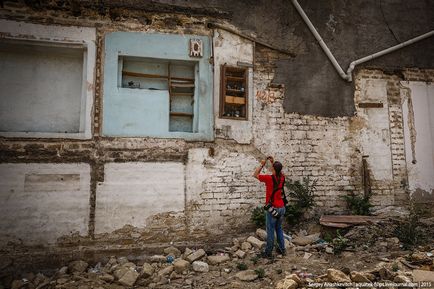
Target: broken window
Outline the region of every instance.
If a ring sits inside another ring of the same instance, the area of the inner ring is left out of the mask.
[[[107,35],[105,45],[103,121],[103,134],[107,136],[181,138],[192,140],[211,140],[213,136],[212,132],[212,92],[210,56],[210,45],[208,37],[199,36],[136,33],[130,32],[115,32]],[[203,47],[202,54],[189,55],[190,39],[201,40]]]
[[[119,61],[120,81],[119,85],[123,88],[134,89],[139,89],[139,93],[143,93],[144,98],[149,91],[156,91],[161,92],[161,98],[168,98],[169,108],[168,106],[169,132],[193,132],[194,107],[196,86],[195,83],[196,63],[191,61],[157,60],[159,59],[146,58],[128,57],[120,56]]]
[[[220,117],[224,118],[240,120],[247,120],[247,104],[248,97],[247,93],[248,89],[247,80],[247,68],[233,67],[222,65],[221,70],[221,84],[220,107]]]

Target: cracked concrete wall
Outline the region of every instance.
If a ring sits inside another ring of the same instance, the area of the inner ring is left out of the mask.
[[[285,102],[291,86],[276,82],[280,61],[291,61],[290,56],[257,45],[226,32],[220,32],[228,42],[215,51],[216,63],[242,61],[252,61],[250,102],[251,118],[246,123],[215,121],[216,140],[212,142],[190,142],[180,139],[130,138],[110,138],[100,136],[102,119],[104,38],[106,33],[117,31],[134,31],[206,35],[212,37],[212,32],[205,24],[216,16],[199,16],[126,10],[120,7],[108,13],[99,13],[97,8],[81,9],[75,17],[69,9],[61,10],[54,16],[48,11],[8,3],[0,16],[5,18],[64,25],[82,25],[96,28],[96,72],[92,139],[88,140],[0,138],[0,162],[7,165],[33,163],[36,167],[54,164],[64,165],[75,163],[89,167],[88,218],[84,218],[84,211],[80,211],[81,221],[68,234],[61,231],[47,242],[55,241],[58,246],[98,245],[120,244],[124,246],[142,246],[154,242],[197,240],[224,240],[224,234],[248,228],[251,209],[264,201],[264,186],[250,176],[258,161],[268,155],[272,155],[283,162],[289,179],[298,179],[307,176],[318,180],[317,193],[318,211],[328,213],[345,211],[345,204],[339,196],[362,191],[361,174],[362,154],[383,155],[382,166],[390,157],[392,166],[379,167],[374,161],[368,162],[373,176],[374,205],[378,207],[394,204],[405,204],[407,197],[405,189],[407,174],[405,157],[400,90],[400,80],[433,81],[433,70],[404,70],[392,74],[370,69],[355,70],[355,92],[345,101],[356,104],[354,110],[361,115],[339,117],[306,115],[288,112]],[[147,176],[165,177],[167,186],[149,190]],[[153,208],[152,204],[164,193],[175,200],[174,204]],[[363,131],[371,128],[371,132],[383,144],[370,146],[368,136],[363,137]],[[360,108],[359,103],[382,101],[383,108]],[[340,90],[327,91],[327,95],[334,94],[337,102],[342,99]],[[152,166],[163,167],[172,174],[158,173]],[[220,134],[224,126],[230,126],[232,133],[225,135]],[[235,42],[246,48],[243,52],[232,47]],[[111,222],[114,213],[121,214],[119,220]],[[214,85],[219,83],[218,73],[214,72]],[[218,90],[214,89],[214,100],[219,99]],[[112,174],[118,170],[119,179]],[[381,120],[377,125],[372,117]],[[382,134],[388,123],[388,132]],[[143,202],[147,195],[150,202]],[[299,85],[310,86],[304,82]]]

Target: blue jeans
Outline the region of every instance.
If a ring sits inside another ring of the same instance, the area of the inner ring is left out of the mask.
[[[285,246],[283,233],[282,224],[284,217],[285,211],[285,207],[280,208],[275,208],[278,212],[280,216],[279,218],[272,217],[271,213],[267,211],[266,214],[266,224],[267,240],[265,252],[266,255],[271,256],[273,251],[274,243],[274,231],[276,231],[277,240],[280,251],[283,252],[285,251]]]

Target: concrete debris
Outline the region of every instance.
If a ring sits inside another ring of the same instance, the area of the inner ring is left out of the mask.
[[[227,255],[216,255],[214,256],[209,256],[207,257],[208,261],[211,265],[215,265],[218,264],[223,263],[230,260],[230,257]]]
[[[204,273],[209,272],[209,265],[207,263],[200,261],[195,261],[192,263],[192,267],[195,272],[199,272]]]
[[[260,239],[264,241],[266,241],[267,237],[267,232],[264,230],[259,228],[256,230],[256,234],[259,238]]]
[[[186,260],[190,262],[191,263],[202,258],[202,257],[206,256],[206,252],[202,249],[200,249],[195,251],[186,257]]]
[[[123,285],[128,286],[130,287],[134,285],[136,281],[140,274],[134,269],[130,268],[129,268],[124,275],[120,278],[118,282]]]
[[[85,272],[88,266],[88,263],[84,261],[80,260],[76,261],[74,261],[70,263],[69,262],[68,268],[70,273],[81,273]]]
[[[299,235],[295,237],[292,241],[295,245],[304,246],[309,245],[319,240],[320,234],[321,233],[316,233],[311,235],[303,236]]]
[[[181,251],[175,247],[172,246],[164,249],[164,253],[167,255],[169,255],[173,256],[177,258],[181,256]]]
[[[172,265],[169,266],[162,269],[158,272],[158,276],[161,276],[168,275],[174,271],[174,266]]]
[[[262,241],[256,238],[256,237],[251,236],[247,238],[247,243],[248,241],[251,245],[257,249],[261,249],[265,246],[265,242]]]
[[[243,270],[245,271],[241,271],[236,274],[235,277],[242,281],[250,282],[256,280],[258,277],[257,273],[253,270]]]
[[[246,252],[245,252],[241,250],[237,250],[234,255],[241,259],[242,259],[246,256]]]
[[[252,248],[252,244],[246,241],[247,242],[243,242],[241,245],[241,250],[246,251],[248,251]]]
[[[294,280],[290,277],[286,277],[285,279],[281,280],[277,283],[275,288],[278,289],[295,289],[299,287],[299,284]]]
[[[341,283],[347,282],[351,282],[351,279],[346,274],[339,270],[335,269],[328,269],[327,271],[327,275],[328,281],[333,282],[343,282]]]
[[[181,273],[187,270],[188,270],[189,266],[190,266],[190,262],[187,261],[182,259],[178,259],[173,263],[174,269],[177,273]]]
[[[273,252],[274,261],[258,258],[266,242],[259,239],[266,238],[263,230],[256,230],[256,237],[250,236],[233,240],[233,246],[209,251],[214,253],[208,257],[204,249],[199,248],[194,251],[186,248],[182,255],[180,250],[173,246],[163,249],[165,255],[176,257],[171,264],[164,255],[143,256],[139,258],[111,257],[105,265],[98,263],[91,268],[85,261],[77,260],[56,271],[52,277],[48,278],[41,274],[26,273],[15,279],[11,279],[6,288],[28,289],[41,288],[113,289],[133,288],[218,288],[271,288],[288,289],[305,288],[308,282],[334,282],[345,283],[350,282],[365,283],[383,281],[402,283],[433,280],[433,253],[432,245],[420,246],[414,251],[401,251],[399,238],[388,236],[377,236],[374,243],[377,249],[384,249],[383,253],[368,253],[361,247],[355,247],[351,250],[336,254],[334,244],[320,239],[318,233],[307,235],[306,231],[300,231],[294,242],[302,245],[292,246],[293,250],[286,250],[287,256],[279,256],[277,252]],[[344,266],[349,264],[366,269],[363,271],[352,271]],[[362,225],[351,229],[356,231],[353,236],[366,232]],[[294,260],[299,260],[302,264],[293,264]],[[370,271],[366,264],[373,264]],[[399,251],[389,252],[393,247]],[[374,260],[382,260],[375,265]],[[409,272],[409,268],[418,269]],[[140,260],[135,263],[129,260]],[[338,269],[332,266],[338,264]],[[376,228],[375,224],[369,228]],[[325,265],[327,270],[324,275]],[[243,282],[255,282],[249,284]]]

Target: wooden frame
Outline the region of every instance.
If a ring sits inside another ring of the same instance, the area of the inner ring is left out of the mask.
[[[248,69],[246,68],[228,66],[225,64],[221,66],[220,93],[220,106],[219,117],[225,119],[244,120],[248,120]]]

